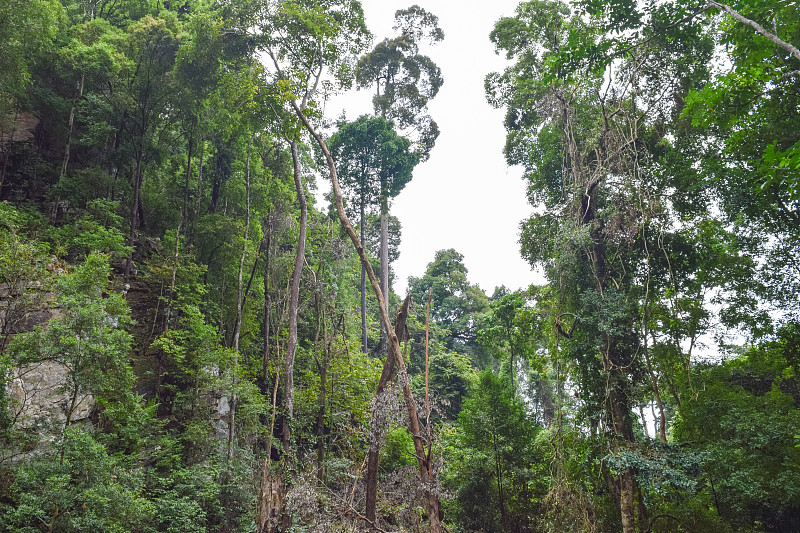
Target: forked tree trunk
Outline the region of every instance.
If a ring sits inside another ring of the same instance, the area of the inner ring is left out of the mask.
[[[439,519],[439,498],[432,486],[435,481],[432,475],[432,457],[426,455],[415,402],[408,379],[398,337],[392,329],[387,306],[377,278],[368,260],[363,246],[345,213],[342,196],[334,161],[322,136],[316,132],[296,102],[290,102],[298,117],[322,150],[329,170],[339,219],[354,246],[378,301],[381,323],[387,333],[388,341],[389,355],[397,366],[399,375],[403,386],[404,397],[409,417],[409,428],[413,441],[422,483],[425,488],[427,508],[431,533],[441,533],[442,529]]]

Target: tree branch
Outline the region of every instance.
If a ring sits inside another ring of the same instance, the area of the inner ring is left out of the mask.
[[[717,8],[726,12],[740,22],[753,28],[759,34],[767,38],[775,44],[792,54],[796,59],[800,60],[800,50],[791,44],[784,41],[774,34],[770,32],[756,22],[743,16],[731,7],[727,5],[718,3],[713,0],[708,0],[708,6]]]

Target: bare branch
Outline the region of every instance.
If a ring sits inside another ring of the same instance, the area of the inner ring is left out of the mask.
[[[791,44],[784,41],[774,34],[770,32],[756,22],[743,16],[728,5],[718,3],[712,0],[708,0],[708,5],[717,8],[726,12],[740,22],[749,26],[756,30],[757,33],[767,38],[775,44],[792,54],[796,59],[800,60],[800,50]]]

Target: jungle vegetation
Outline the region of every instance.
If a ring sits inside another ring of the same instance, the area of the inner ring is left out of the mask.
[[[800,44],[800,11],[794,1],[527,0],[496,23],[487,43],[508,59],[505,71],[486,74],[486,99],[505,113],[507,163],[522,167],[532,214],[520,224],[520,253],[547,281],[517,291],[498,286],[490,295],[470,280],[463,254],[441,249],[402,295],[391,290],[403,222],[391,215],[391,204],[434,150],[439,129],[428,109],[447,75],[426,53],[446,36],[434,14],[416,5],[398,8],[392,37],[371,36],[358,0],[1,0],[0,22],[0,531],[180,533],[326,531],[725,533],[800,531]],[[374,113],[350,119],[324,116],[327,97],[355,86],[373,103]],[[329,197],[314,195],[321,179],[332,184]]]

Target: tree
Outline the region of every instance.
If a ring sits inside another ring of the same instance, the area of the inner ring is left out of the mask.
[[[533,342],[539,328],[534,311],[526,306],[526,299],[518,293],[510,293],[503,296],[491,302],[491,312],[485,317],[481,328],[478,332],[478,339],[484,345],[493,347],[501,352],[507,351],[509,360],[508,371],[512,390],[516,390],[517,363],[521,360],[533,356]]]
[[[419,53],[419,42],[426,37],[432,44],[443,40],[445,34],[438,26],[438,18],[415,4],[408,9],[396,11],[394,30],[402,32],[398,37],[385,39],[371,51],[360,58],[356,71],[356,80],[360,88],[375,86],[376,94],[373,98],[373,104],[376,115],[396,120],[401,130],[412,129],[415,151],[422,162],[427,160],[439,134],[438,126],[427,113],[427,102],[437,94],[443,82],[439,67],[428,57]],[[380,279],[384,296],[388,298],[389,285],[388,234],[389,198],[393,198],[399,191],[393,194],[391,188],[386,186],[384,178],[381,178],[380,197],[381,235]],[[386,339],[382,334],[381,347],[385,346]]]
[[[575,362],[578,386],[590,421],[592,435],[602,426],[615,454],[623,457],[635,441],[633,409],[638,385],[650,377],[655,391],[659,389],[653,372],[647,373],[648,311],[656,283],[671,284],[669,267],[658,280],[651,266],[659,255],[669,264],[675,263],[665,242],[686,229],[675,223],[662,179],[683,191],[690,184],[671,182],[670,140],[665,135],[681,111],[676,105],[691,84],[703,79],[705,64],[681,62],[683,50],[669,45],[676,38],[701,59],[711,52],[697,27],[669,25],[673,14],[656,11],[646,24],[637,18],[634,5],[616,6],[586,4],[591,16],[583,18],[563,4],[533,1],[520,4],[516,17],[500,20],[490,37],[515,65],[486,79],[489,101],[507,107],[507,161],[525,165],[531,203],[544,203],[544,209],[523,223],[523,255],[534,265],[543,265],[553,293],[548,305],[554,333],[560,337],[557,348]],[[633,462],[624,462],[613,472],[604,470],[618,504],[622,532],[629,533],[648,520],[647,507],[638,495]],[[630,42],[620,43],[610,33],[635,28],[641,32]],[[627,18],[615,18],[631,10]]]
[[[371,51],[360,58],[356,72],[356,78],[359,88],[374,87],[376,93],[372,100],[376,115],[396,120],[400,130],[411,129],[414,133],[415,149],[420,152],[422,161],[426,161],[439,133],[437,125],[427,113],[427,104],[438,92],[443,82],[440,68],[428,57],[420,53],[420,43],[426,39],[432,44],[443,41],[444,33],[438,25],[438,18],[415,4],[407,9],[396,11],[394,30],[401,32],[398,36],[382,40]]]
[[[536,501],[543,496],[543,480],[536,477],[543,476],[541,458],[537,457],[534,442],[538,430],[528,415],[525,404],[502,377],[487,369],[480,374],[459,415],[459,424],[454,445],[452,481],[456,483],[457,490],[453,504],[456,520],[466,531],[535,531]]]
[[[673,433],[677,443],[703,458],[696,478],[698,498],[706,502],[708,513],[737,530],[759,527],[766,531],[790,531],[800,523],[800,494],[795,489],[800,473],[796,431],[799,417],[797,375],[788,369],[797,366],[800,336],[796,324],[789,324],[779,330],[775,338],[752,347],[739,357],[719,364],[698,364],[690,375],[697,396],[694,400],[685,402]],[[675,508],[679,516],[686,514]]]
[[[389,241],[388,234],[388,206],[389,199],[397,196],[411,178],[412,170],[419,160],[418,154],[410,151],[410,141],[396,133],[392,120],[363,116],[351,123],[340,123],[339,130],[330,140],[330,149],[340,168],[342,183],[348,195],[359,208],[361,232],[361,245],[365,246],[366,222],[367,210],[380,203],[381,223],[380,239],[381,269],[388,268]],[[366,282],[365,271],[362,267],[361,282],[362,337],[362,350],[367,353],[366,306]],[[384,296],[388,298],[388,269],[387,275],[381,278]]]
[[[743,234],[770,233],[770,238],[755,239],[751,245],[752,253],[764,256],[768,268],[759,274],[767,287],[777,287],[766,296],[773,302],[774,311],[795,320],[798,314],[789,312],[800,293],[800,289],[792,272],[796,271],[800,230],[800,142],[797,88],[800,84],[800,55],[798,51],[800,19],[796,10],[780,2],[769,2],[763,5],[748,1],[727,3],[708,2],[703,24],[710,30],[716,44],[725,47],[729,66],[712,69],[707,83],[694,87],[688,92],[683,113],[707,147],[699,154],[688,144],[684,150],[691,159],[705,158],[720,163],[705,166],[705,183],[721,200],[720,205],[728,221],[740,228]]]
[[[428,292],[432,290],[431,316],[434,323],[448,330],[445,339],[445,347],[450,350],[467,350],[473,358],[474,364],[482,363],[480,349],[477,343],[477,331],[483,314],[489,310],[489,300],[484,292],[478,286],[470,284],[467,278],[468,271],[463,262],[464,256],[453,249],[436,251],[434,260],[427,265],[425,274],[421,277],[410,277],[408,281],[410,291],[416,301],[426,301]]]
[[[128,59],[121,82],[114,93],[118,112],[121,120],[120,129],[128,133],[133,159],[131,174],[132,191],[128,245],[134,247],[136,240],[136,233],[141,222],[141,194],[145,164],[152,155],[155,145],[155,133],[162,123],[156,120],[168,106],[168,98],[173,89],[169,80],[178,46],[177,30],[174,20],[157,19],[148,16],[134,24],[123,49]],[[132,251],[125,268],[126,277],[130,274],[132,263]]]

